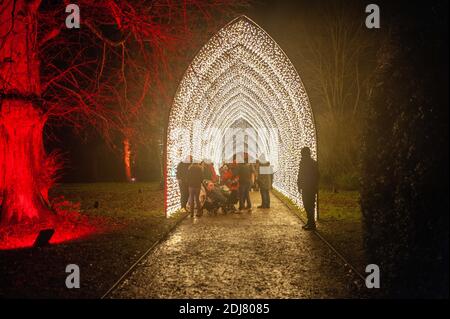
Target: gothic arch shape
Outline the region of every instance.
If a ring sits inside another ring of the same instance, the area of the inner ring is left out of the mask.
[[[271,161],[277,163],[276,172],[274,176],[274,188],[301,207],[301,197],[297,190],[296,182],[301,148],[307,145],[311,149],[313,158],[317,158],[317,142],[314,118],[307,94],[298,72],[282,49],[262,28],[246,16],[239,16],[216,33],[203,47],[192,61],[180,83],[171,108],[167,130],[165,181],[165,206],[167,217],[179,209],[179,189],[176,177],[176,166],[190,154],[198,159],[209,158],[218,166],[222,160],[224,131],[232,124],[239,120],[244,120],[256,129],[261,128],[267,129],[261,138],[261,150]]]

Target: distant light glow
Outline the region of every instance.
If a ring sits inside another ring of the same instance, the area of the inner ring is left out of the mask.
[[[301,207],[301,197],[297,189],[297,178],[301,147],[307,146],[311,148],[313,159],[317,156],[315,125],[308,97],[301,80],[295,68],[279,46],[265,31],[247,17],[243,16],[234,20],[214,35],[193,60],[180,84],[172,106],[168,125],[166,161],[166,213],[168,217],[180,208],[179,189],[175,174],[177,165],[189,155],[193,155],[195,159],[209,158],[217,168],[224,159],[224,131],[240,121],[244,121],[257,130],[264,128],[263,132],[278,131],[275,139],[273,134],[265,133],[260,135],[261,142],[258,146],[257,155],[265,154],[271,162],[276,162],[278,166],[274,178],[274,187]]]
[[[129,139],[125,138],[123,142],[124,147],[124,151],[123,158],[125,169],[125,174],[127,181],[134,181],[131,179],[133,179],[131,175],[131,148]]]

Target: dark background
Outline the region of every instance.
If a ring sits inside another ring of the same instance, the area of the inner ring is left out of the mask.
[[[321,112],[321,102],[315,91],[310,89],[315,84],[315,75],[302,58],[302,54],[308,50],[302,40],[309,41],[315,37],[320,36],[311,32],[319,24],[323,21],[324,8],[331,9],[335,1],[311,1],[301,0],[297,1],[289,0],[274,1],[268,0],[251,1],[249,6],[236,15],[243,14],[247,15],[269,33],[286,53],[298,71],[308,93],[313,109],[316,114]],[[48,151],[56,150],[62,153],[65,163],[64,167],[59,177],[59,182],[75,182],[124,181],[125,177],[122,162],[122,155],[120,147],[116,148],[106,144],[104,140],[97,132],[90,128],[75,132],[70,126],[63,123],[49,122],[45,131],[45,138]],[[160,144],[156,142],[151,145],[140,145],[135,149],[136,159],[134,167],[134,174],[139,181],[157,181],[161,179]],[[366,17],[365,8],[371,1],[353,1],[344,1],[348,9],[358,13],[353,17],[363,23]],[[372,52],[367,58],[367,64],[371,66],[374,62],[379,34],[384,31],[368,31],[367,35],[374,44]],[[186,61],[190,61],[203,44],[186,52]],[[168,96],[174,96],[177,85],[168,82],[166,88]],[[179,82],[184,74],[180,72],[173,77]],[[186,62],[177,69],[185,70],[190,63]],[[120,140],[116,140],[115,146],[120,146]],[[169,111],[171,105],[162,106]],[[151,100],[146,105],[151,106]]]
[[[236,15],[245,14],[267,31],[286,53],[296,68],[306,88],[317,121],[324,112],[321,94],[316,89],[317,75],[304,58],[308,53],[308,43],[327,36],[317,31],[324,22],[327,12],[334,9],[339,1],[331,0],[282,0],[278,1],[264,0],[251,1],[247,8],[243,8]],[[88,127],[76,132],[68,124],[49,122],[45,131],[45,138],[48,151],[57,150],[62,153],[65,163],[59,178],[59,182],[78,182],[125,181],[122,157],[121,143],[119,139],[108,145],[96,131]],[[412,26],[421,19],[420,12],[436,3],[444,10],[448,11],[448,1],[372,1],[350,0],[342,2],[346,11],[351,12],[347,17],[348,23],[364,23],[366,17],[365,8],[370,3],[379,4],[381,12],[381,29],[366,30],[363,36],[370,43],[362,62],[362,71],[369,78],[374,71],[382,41],[395,27]],[[340,166],[329,163],[322,153],[335,144],[329,137],[335,134],[334,129],[319,121],[318,126],[319,150],[319,162],[322,173],[322,181],[329,181],[326,170],[334,172],[342,170],[343,185],[358,190],[360,177],[358,151],[354,149],[348,152],[354,160],[348,160]],[[165,140],[162,133],[160,140],[142,145],[135,146],[134,176],[140,181],[157,181],[161,179],[161,141]],[[179,72],[172,77],[177,80],[166,83],[166,94],[173,97],[177,86],[183,76],[183,72],[204,42],[186,51],[186,62],[178,67]],[[436,38],[446,38],[448,33],[448,22],[444,22],[442,29],[433,30],[437,34]],[[158,106],[168,112],[171,104]],[[370,88],[370,83],[361,88],[366,93]],[[147,107],[154,107],[150,99],[146,104]],[[164,130],[166,123],[161,123],[161,133]],[[426,15],[423,19],[434,19]],[[425,40],[425,45],[433,39]],[[359,142],[355,142],[355,147],[359,147]],[[366,101],[360,102],[365,107]],[[164,113],[161,118],[168,118]],[[336,158],[343,156],[339,153]],[[355,132],[361,128],[354,128]],[[324,46],[323,51],[328,50]],[[361,117],[361,123],[365,120]]]

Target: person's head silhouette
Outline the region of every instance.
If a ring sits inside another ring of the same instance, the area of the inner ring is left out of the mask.
[[[303,159],[307,158],[311,158],[311,151],[309,147],[303,147],[301,150],[301,155]]]

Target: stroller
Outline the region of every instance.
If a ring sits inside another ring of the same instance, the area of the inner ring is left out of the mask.
[[[215,184],[211,181],[205,179],[202,184],[201,194],[201,198],[200,200],[203,205],[203,208],[207,210],[210,214],[216,214],[220,208],[225,214],[232,209],[233,204],[231,200],[231,193],[227,186],[222,186]]]

